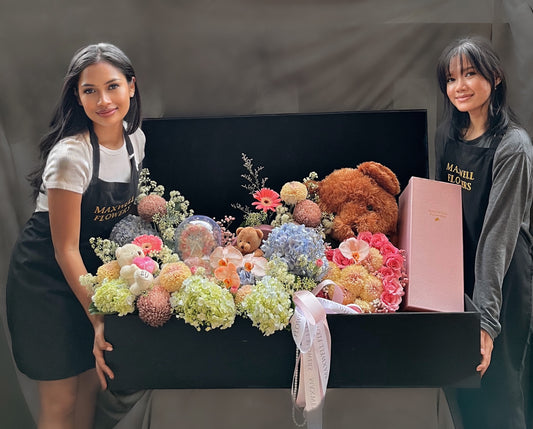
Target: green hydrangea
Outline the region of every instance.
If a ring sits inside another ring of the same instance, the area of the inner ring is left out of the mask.
[[[199,331],[203,328],[207,331],[217,328],[224,329],[231,327],[234,322],[236,314],[236,309],[233,297],[229,291],[210,280],[197,274],[186,279],[183,283],[179,291],[172,293],[170,300],[171,305],[177,317],[182,319],[187,323],[193,326]]]
[[[120,279],[109,280],[105,279],[101,286],[97,287],[92,298],[95,307],[101,312],[107,314],[112,314],[117,313],[121,316],[131,313],[135,310],[134,304],[135,296],[129,291],[128,284],[125,280]]]
[[[254,286],[251,292],[243,300],[239,306],[240,312],[250,319],[254,327],[256,327],[266,336],[270,335],[277,331],[285,328],[288,324],[293,313],[291,295],[285,288],[282,282],[275,278],[269,276],[265,276],[258,282]]]

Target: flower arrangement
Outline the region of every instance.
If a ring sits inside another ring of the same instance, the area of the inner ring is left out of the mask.
[[[392,245],[385,235],[365,232],[342,243],[335,250],[325,241],[331,214],[320,212],[313,187],[318,177],[314,172],[301,181],[288,181],[278,192],[266,187],[267,179],[259,177],[263,167],[254,167],[252,159],[243,154],[245,187],[253,198],[249,208],[239,204],[231,205],[244,213],[243,226],[269,225],[271,229],[261,245],[263,256],[243,255],[234,245],[236,236],[229,225],[236,219],[228,215],[218,222],[206,216],[194,215],[187,200],[177,191],[170,191],[168,201],[164,197],[164,187],[151,180],[147,169],[142,170],[137,205],[138,215],[129,215],[116,225],[108,239],[92,238],[91,244],[104,263],[95,274],[86,274],[79,279],[92,293],[91,312],[124,315],[136,312],[143,321],[153,327],[163,326],[173,315],[199,330],[224,329],[231,327],[237,316],[247,318],[266,336],[288,326],[294,311],[293,295],[299,291],[319,291],[318,296],[332,300],[335,286],[342,290],[343,304],[357,306],[364,312],[389,312],[398,310],[406,283],[403,252]]]
[[[404,252],[393,246],[384,234],[378,233],[362,232],[355,238],[350,238],[341,243],[338,248],[328,250],[325,255],[334,267],[328,272],[327,279],[331,280],[342,289],[344,295],[343,304],[357,304],[365,313],[386,312],[393,312],[398,311],[407,281],[404,265]],[[333,292],[329,284],[323,293],[328,297],[332,296]]]
[[[243,165],[247,173],[240,175],[246,182],[241,186],[248,191],[255,201],[251,203],[252,208],[238,203],[232,204],[233,208],[240,210],[244,215],[243,226],[255,226],[266,223],[275,227],[287,223],[295,223],[316,229],[324,238],[331,228],[333,221],[333,214],[321,211],[317,203],[316,186],[318,176],[317,172],[312,172],[301,181],[289,181],[284,184],[279,193],[265,186],[269,177],[261,177],[262,166],[254,167],[253,159],[242,153]]]

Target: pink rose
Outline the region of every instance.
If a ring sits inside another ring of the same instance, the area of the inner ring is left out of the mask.
[[[392,268],[385,266],[384,266],[378,270],[379,274],[383,277],[382,278],[390,277],[394,277],[396,273]]]
[[[372,239],[372,233],[368,231],[364,231],[364,232],[359,233],[357,237],[358,240],[362,240],[370,244]]]
[[[386,236],[382,233],[375,233],[377,234],[373,234],[370,244],[373,247],[375,247],[380,250],[382,246],[388,243],[390,244],[390,242]]]
[[[385,257],[390,255],[393,254],[399,253],[399,250],[393,245],[389,242],[382,245],[382,246],[380,249],[380,253]]]
[[[397,271],[397,272],[401,272],[402,269],[404,264],[404,260],[403,256],[399,253],[397,253],[388,256],[385,261],[385,265],[390,268]]]
[[[327,250],[326,253],[326,258],[330,261],[335,263],[341,269],[347,266],[354,264],[356,262],[352,259],[349,259],[344,256],[338,248],[337,249],[331,250]]]
[[[389,294],[397,295],[402,296],[404,293],[403,288],[398,278],[390,276],[383,279],[383,287],[385,291]]]
[[[383,292],[381,296],[381,302],[384,306],[387,312],[394,312],[398,310],[400,304],[402,299],[401,296],[396,295],[387,293],[388,292]]]

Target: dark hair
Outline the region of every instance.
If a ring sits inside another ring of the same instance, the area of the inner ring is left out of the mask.
[[[136,76],[130,60],[118,47],[108,43],[100,43],[87,46],[77,51],[71,61],[64,79],[60,99],[54,111],[49,130],[42,138],[39,145],[40,151],[40,162],[38,167],[27,176],[32,187],[34,200],[36,200],[42,184],[42,177],[48,156],[51,150],[62,138],[80,133],[89,129],[91,121],[85,113],[83,107],[79,105],[76,93],[80,75],[88,66],[101,62],[107,62],[121,71],[129,83]],[[124,119],[127,123],[126,133],[131,134],[141,125],[141,103],[140,94],[135,79],[135,91],[130,103],[130,108]]]
[[[470,118],[468,112],[461,112],[452,104],[447,95],[447,81],[450,74],[450,63],[453,58],[458,58],[462,68],[464,59],[468,60],[475,70],[489,82],[491,86],[488,114],[488,131],[492,134],[502,134],[513,123],[517,122],[516,118],[507,103],[507,83],[500,59],[492,47],[489,41],[483,38],[474,36],[459,39],[449,44],[442,53],[438,61],[437,70],[437,76],[440,89],[445,97],[444,127],[448,132],[448,138],[457,139],[461,137],[470,124]],[[496,84],[499,77],[500,82]]]

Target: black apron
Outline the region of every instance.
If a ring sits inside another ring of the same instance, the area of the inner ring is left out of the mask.
[[[502,306],[500,315],[501,333],[495,340],[491,363],[482,380],[482,389],[465,390],[458,393],[458,402],[463,416],[465,428],[524,428],[524,390],[522,385],[531,326],[533,257],[531,239],[527,233],[520,231],[513,256],[502,285]],[[492,185],[492,172],[494,155],[502,137],[494,137],[490,147],[486,148],[475,147],[467,143],[451,141],[446,142],[442,161],[440,180],[458,184],[462,186],[464,269],[465,292],[472,297],[475,280],[474,266],[477,247],[488,203],[490,190]]]
[[[494,154],[500,138],[494,147],[486,148],[475,147],[466,143],[451,141],[446,142],[441,170],[441,176],[436,179],[460,185],[462,189],[463,225],[464,285],[466,294],[472,297],[474,282],[474,266],[476,252],[485,214],[488,204],[489,195],[492,184],[492,170]]]
[[[18,369],[31,378],[38,380],[55,380],[77,375],[96,366],[92,352],[94,332],[82,306],[66,281],[55,259],[51,236],[48,212],[35,212],[25,226],[13,250],[7,279],[7,314],[14,356]],[[131,177],[129,183],[112,183],[99,180],[100,156],[99,146],[95,133],[90,130],[93,159],[93,170],[90,184],[82,196],[81,211],[80,252],[88,272],[95,274],[97,267],[103,263],[95,254],[89,242],[90,237],[107,238],[116,222],[132,211],[138,182],[138,171],[131,142],[128,135],[124,133],[127,150],[130,159]]]

